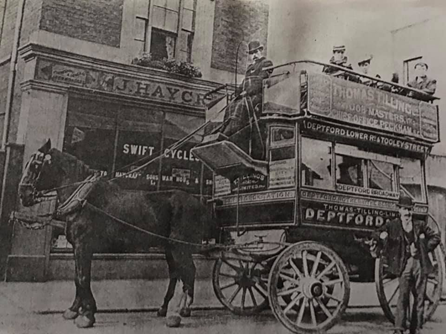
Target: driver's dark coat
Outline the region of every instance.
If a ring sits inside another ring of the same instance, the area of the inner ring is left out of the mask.
[[[379,237],[380,234],[385,231],[389,234],[381,246],[386,257],[389,272],[394,275],[401,276],[409,256],[406,251],[406,244],[402,223],[400,218],[395,218],[374,234],[374,238],[383,242]],[[413,226],[416,246],[419,251],[422,270],[422,274],[426,275],[433,271],[433,266],[428,254],[437,247],[441,240],[440,235],[428,226],[426,222],[419,220],[413,220]],[[424,235],[424,237],[419,236]]]
[[[262,89],[262,84],[263,80],[269,77],[272,71],[273,70],[265,70],[266,68],[274,66],[273,65],[272,61],[268,60],[264,57],[263,57],[248,66],[245,73],[245,79],[243,83],[243,88],[249,96],[255,95],[261,93]]]

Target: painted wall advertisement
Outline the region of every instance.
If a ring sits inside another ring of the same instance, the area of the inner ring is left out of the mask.
[[[437,110],[435,105],[378,89],[337,78],[312,73],[308,75],[308,104],[310,112],[317,115],[353,124],[418,138],[431,142],[439,142],[439,130]]]

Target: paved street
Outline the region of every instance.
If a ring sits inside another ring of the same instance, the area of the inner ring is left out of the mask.
[[[118,334],[149,333],[173,333],[190,334],[211,333],[215,334],[220,333],[228,334],[233,333],[249,333],[264,334],[276,333],[281,334],[289,333],[282,325],[278,323],[272,314],[268,311],[257,316],[245,317],[237,317],[224,310],[203,310],[194,312],[192,317],[183,321],[182,327],[176,329],[168,328],[164,325],[164,319],[157,317],[155,312],[109,313],[98,313],[95,328],[82,330],[76,328],[72,321],[66,321],[62,319],[61,314],[45,314],[18,315],[3,317],[0,321],[0,334],[63,334],[67,333],[72,334],[99,334],[114,333]],[[380,309],[376,308],[366,309],[358,308],[348,310],[341,323],[329,331],[329,333],[348,334],[373,334],[390,333],[391,329],[390,323],[384,317]],[[445,333],[446,315],[446,305],[441,305],[438,309],[433,320],[426,325],[425,334],[441,334]]]

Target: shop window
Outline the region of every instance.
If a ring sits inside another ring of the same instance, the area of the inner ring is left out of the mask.
[[[331,166],[332,156],[332,143],[324,141],[302,137],[302,163],[301,167],[302,179],[302,185],[325,189],[333,189],[333,179]]]
[[[179,147],[175,147],[179,140],[187,136],[203,122],[203,118],[171,113],[152,108],[139,108],[100,101],[94,101],[78,98],[71,98],[68,102],[68,108],[63,150],[77,157],[94,169],[100,170],[104,175],[115,177],[115,181],[126,191],[142,190],[149,191],[180,189],[195,194],[211,194],[213,174],[189,152],[202,138],[201,132]],[[145,237],[140,239],[141,233],[130,238],[122,238],[101,251],[114,253],[129,252],[149,252]],[[52,244],[52,251],[64,251],[70,249],[62,229],[53,229]],[[139,171],[131,173],[136,168],[154,158],[154,162]],[[164,152],[166,157],[157,159]]]
[[[166,113],[164,128],[164,155],[162,159],[161,178],[161,189],[180,189],[194,193],[200,193],[201,180],[202,176],[202,163],[195,157],[191,153],[191,149],[201,141],[201,136],[198,134],[177,148],[175,144],[192,132],[200,125],[196,117]],[[210,181],[203,180],[205,183]],[[211,176],[207,173],[207,177]]]
[[[140,48],[141,52],[151,52],[153,60],[159,60],[177,58],[183,60],[190,61],[193,39],[195,30],[196,0],[146,0],[135,3],[135,21],[134,38],[135,42],[140,43]]]
[[[423,170],[422,166],[421,161],[417,159],[407,158],[401,158],[401,167],[399,171],[400,183],[400,194],[406,196],[412,197],[414,200],[418,201],[425,202],[425,198],[423,182]]]

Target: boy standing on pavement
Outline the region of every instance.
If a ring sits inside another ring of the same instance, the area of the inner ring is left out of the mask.
[[[409,305],[410,291],[414,296],[414,302],[410,324],[410,334],[420,334],[424,318],[424,299],[426,291],[426,286],[428,274],[432,272],[433,266],[427,253],[434,251],[440,242],[440,235],[429,227],[425,221],[413,219],[413,200],[409,197],[400,196],[398,205],[400,217],[394,219],[385,225],[375,236],[384,246],[383,250],[385,255],[390,273],[399,277],[399,295],[397,303],[395,326],[394,334],[403,334],[406,326],[406,311]]]

